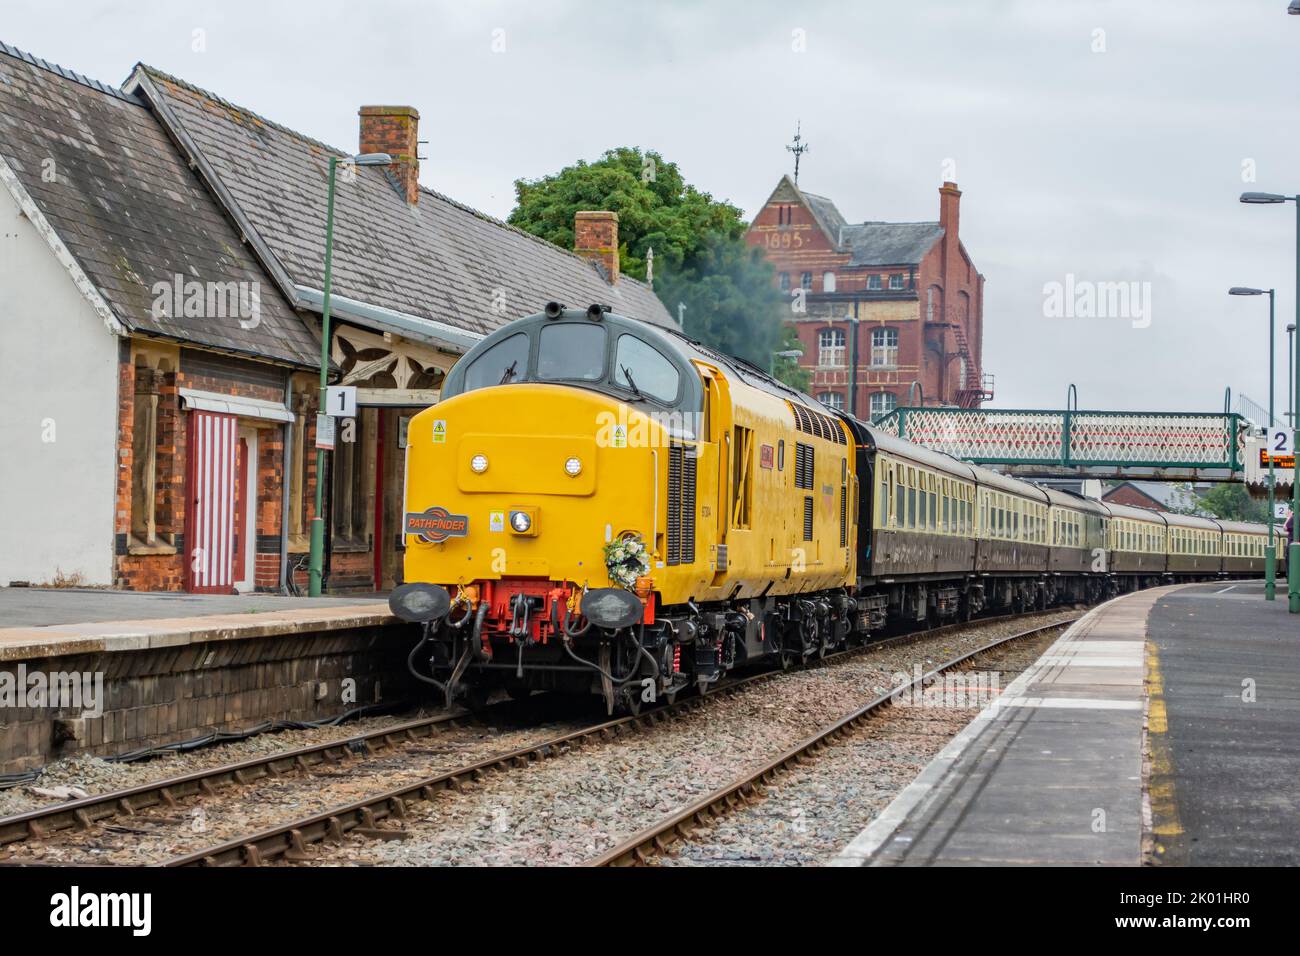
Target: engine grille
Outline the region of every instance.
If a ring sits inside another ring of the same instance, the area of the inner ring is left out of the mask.
[[[668,472],[666,550],[665,563],[669,565],[689,564],[695,561],[697,458],[693,451],[680,444],[671,444],[668,453]]]
[[[807,495],[804,499],[803,528],[803,540],[808,541],[813,541],[813,524],[814,508],[813,497]]]

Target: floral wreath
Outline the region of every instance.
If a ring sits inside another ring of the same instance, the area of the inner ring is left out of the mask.
[[[632,532],[625,535],[605,545],[604,556],[609,577],[612,582],[628,590],[635,590],[637,579],[648,574],[650,570],[649,556],[643,539],[640,534]]]

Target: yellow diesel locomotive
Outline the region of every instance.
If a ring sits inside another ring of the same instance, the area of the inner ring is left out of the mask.
[[[542,312],[502,326],[463,357],[447,376],[441,402],[416,416],[408,425],[404,580],[390,600],[396,614],[424,623],[424,637],[410,655],[411,671],[452,699],[463,693],[475,702],[501,686],[516,696],[544,689],[601,694],[610,708],[633,710],[694,685],[704,691],[730,669],[754,660],[798,661],[862,639],[887,622],[965,618],[988,607],[1016,608],[1093,598],[1166,578],[1165,568],[1126,575],[1110,572],[1105,507],[986,471],[892,438],[789,387],[743,361],[719,354],[677,332],[615,315],[601,305],[575,310],[552,302]]]

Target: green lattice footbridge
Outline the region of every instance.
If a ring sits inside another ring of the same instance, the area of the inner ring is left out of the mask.
[[[997,466],[997,470],[1025,477],[1086,477],[1131,479],[1237,481],[1243,479],[1246,420],[1236,413],[1215,413],[901,407],[875,421],[875,428],[973,464]]]

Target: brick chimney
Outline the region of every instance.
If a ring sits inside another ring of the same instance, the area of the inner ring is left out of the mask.
[[[388,153],[395,161],[386,169],[399,183],[408,206],[417,204],[419,192],[418,128],[419,114],[415,108],[406,106],[364,106],[359,110],[360,122],[360,153]]]
[[[582,256],[596,261],[601,265],[610,284],[617,283],[619,275],[619,257],[618,214],[611,211],[580,211],[575,214],[575,252]]]
[[[944,182],[940,189],[940,225],[944,228],[946,237],[959,238],[960,201],[961,193],[955,182]]]

